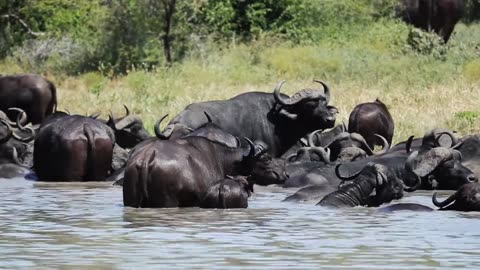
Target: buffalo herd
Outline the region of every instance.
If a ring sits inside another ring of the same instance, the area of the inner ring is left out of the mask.
[[[87,116],[75,115],[57,110],[56,88],[51,81],[37,75],[0,76],[0,178],[23,178],[42,181],[111,181],[123,187],[123,205],[130,207],[156,207],[246,208],[255,185],[274,185],[281,188],[295,188],[296,192],[283,200],[293,202],[312,202],[325,207],[376,207],[402,198],[405,192],[420,190],[458,190],[443,202],[434,194],[432,201],[441,210],[480,211],[480,186],[477,182],[480,174],[480,135],[470,135],[459,138],[450,130],[438,128],[427,132],[420,138],[411,137],[393,146],[394,121],[385,104],[378,99],[357,105],[351,112],[347,126],[343,123],[335,126],[338,109],[330,103],[332,91],[324,81],[313,80],[316,87],[301,89],[291,96],[281,93],[285,81],[279,82],[272,92],[247,92],[228,99],[194,103],[189,105],[169,122],[163,130],[159,126],[168,116],[161,116],[154,127],[154,137],[146,130],[140,117],[132,114],[125,105],[125,116],[116,117],[111,114],[107,120],[99,119],[99,114]],[[408,203],[396,203],[386,207],[381,211],[417,210],[434,210],[426,206]]]

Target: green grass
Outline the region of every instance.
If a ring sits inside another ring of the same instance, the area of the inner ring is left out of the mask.
[[[89,73],[75,77],[58,74],[45,74],[57,84],[59,109],[68,109],[72,112],[86,114],[101,111],[106,119],[109,109],[118,115],[123,114],[122,104],[126,104],[134,112],[142,116],[147,126],[151,131],[154,122],[164,114],[169,114],[169,120],[192,102],[225,99],[247,91],[262,91],[271,92],[279,81],[285,79],[287,83],[282,91],[291,94],[305,87],[313,87],[312,79],[323,79],[331,88],[333,97],[331,103],[339,108],[338,122],[348,122],[348,115],[356,104],[380,98],[389,108],[395,121],[395,141],[404,140],[410,135],[422,136],[425,131],[435,127],[449,127],[463,134],[480,132],[479,112],[480,108],[480,25],[458,25],[448,45],[439,49],[432,45],[440,54],[420,52],[406,42],[411,29],[402,23],[387,20],[376,23],[361,33],[346,33],[344,39],[337,37],[333,40],[326,37],[315,44],[295,46],[277,39],[267,38],[255,41],[249,44],[203,44],[202,50],[192,52],[183,61],[168,68],[161,68],[151,72],[139,70],[133,71],[122,77],[107,79],[96,73]],[[29,72],[10,62],[0,64],[0,73]]]

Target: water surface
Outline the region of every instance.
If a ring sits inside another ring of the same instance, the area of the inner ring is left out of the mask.
[[[14,179],[8,180],[0,179],[0,269],[242,269],[461,269],[480,269],[480,213],[438,212],[412,212],[378,213],[375,209],[359,208],[337,210],[327,209],[312,205],[280,201],[296,189],[258,188],[249,203],[249,209],[233,210],[206,210],[197,208],[181,209],[140,209],[124,208],[122,204],[122,189],[109,183],[45,183]],[[431,192],[417,192],[404,198],[401,202],[415,202],[431,206]]]

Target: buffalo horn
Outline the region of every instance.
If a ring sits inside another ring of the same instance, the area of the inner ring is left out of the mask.
[[[24,110],[21,109],[16,107],[12,107],[7,110],[9,111],[14,111],[18,112],[18,114],[22,116],[20,120],[20,121],[22,124],[26,124],[27,122],[27,115]],[[16,120],[16,122],[9,121],[9,119],[6,119],[12,127],[17,127]],[[18,117],[17,118],[18,120]]]
[[[390,148],[390,146],[387,140],[382,136],[378,134],[375,134],[373,135],[382,140],[383,144],[382,150],[377,153],[378,154],[383,154],[387,152]]]
[[[244,140],[249,144],[249,152],[247,156],[248,157],[250,158],[255,156],[255,146],[253,142],[249,139],[245,137],[244,136]]]
[[[29,127],[24,127],[21,122],[22,116],[22,115],[26,113],[23,110],[18,116],[17,114],[16,124],[18,128],[20,131],[24,131],[28,130],[30,133],[31,134],[26,137],[22,137],[13,132],[12,136],[16,139],[23,142],[29,142],[33,140],[35,136],[35,132],[33,128]]]
[[[154,126],[154,131],[157,137],[158,138],[162,140],[166,140],[170,137],[161,132],[160,127],[161,122],[167,117],[168,117],[168,114],[166,114],[158,120]]]
[[[435,206],[442,208],[447,206],[456,200],[457,194],[458,193],[455,193],[449,196],[445,201],[441,202],[438,201],[436,197],[437,196],[437,192],[435,192],[432,197],[432,201]]]
[[[430,150],[423,155],[419,163],[413,171],[416,174],[421,177],[424,177],[430,174],[434,170],[438,167],[438,165],[442,163],[446,160],[452,157],[452,150],[442,147],[438,147]]]
[[[354,141],[355,140],[361,144],[361,146],[360,148],[364,150],[368,155],[374,155],[374,154],[373,150],[369,147],[365,140],[363,136],[357,133],[351,133],[351,137]]]
[[[311,133],[310,134],[308,137],[308,146],[313,147],[315,147],[316,146],[313,139],[316,134],[322,131],[322,129],[318,129],[320,130],[317,130]]]
[[[459,141],[454,135],[451,131],[444,131],[435,136],[435,145],[436,147],[441,146],[439,141],[440,139],[443,135],[447,135],[449,136],[451,140],[451,144],[450,147],[453,148],[455,147],[456,148],[460,146],[461,145],[456,145],[459,144]],[[462,143],[461,141],[460,144]]]
[[[411,147],[414,137],[413,135],[411,136],[407,139],[405,146],[406,146],[406,153],[409,154],[411,153]]]
[[[123,106],[124,106],[126,113],[125,117],[129,116],[130,115],[130,111],[128,107],[124,104]]]
[[[277,103],[278,103],[283,106],[286,106],[291,104],[288,104],[288,99],[284,99],[280,94],[280,90],[283,85],[285,82],[285,80],[283,80],[275,87],[274,92],[274,97]]]
[[[312,80],[315,82],[319,83],[323,86],[324,90],[324,94],[326,98],[327,104],[329,103],[330,99],[330,90],[329,88],[323,81],[319,80]]]
[[[211,117],[205,110],[204,113],[207,119],[208,123],[212,123],[213,122]]]
[[[346,176],[342,176],[340,170],[340,166],[343,164],[338,164],[335,168],[335,172],[337,177],[343,181],[349,181],[354,179],[360,174],[363,169],[363,168],[354,173],[354,174]]]

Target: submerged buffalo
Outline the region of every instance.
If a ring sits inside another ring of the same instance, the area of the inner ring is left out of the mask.
[[[0,76],[0,110],[5,111],[12,119],[11,113],[7,112],[7,109],[14,107],[22,109],[26,112],[28,120],[34,124],[40,124],[45,118],[56,110],[57,102],[57,98],[55,85],[50,81],[38,75],[32,74],[25,74],[23,75],[18,75]]]
[[[393,200],[403,198],[404,185],[402,181],[393,171],[384,165],[369,163],[363,169],[352,175],[343,176],[340,170],[340,165],[336,165],[336,173],[338,177],[344,181],[352,181],[340,185],[339,189],[325,196],[317,205],[332,207],[348,207],[361,206],[376,207],[384,203],[387,203]],[[371,194],[375,191],[374,195]]]
[[[241,176],[226,176],[226,178],[216,182],[208,189],[205,196],[201,199],[200,206],[202,208],[216,208],[220,209],[239,208],[248,208],[248,199],[253,192],[253,184],[247,177]]]
[[[434,193],[432,200],[434,205],[441,208],[438,210],[445,210],[468,211],[480,211],[480,183],[469,183],[460,187],[457,191],[442,202],[437,201],[437,193]]]
[[[336,118],[337,108],[328,105],[330,98],[330,91],[327,85],[320,81],[315,81],[323,85],[323,90],[313,89],[303,89],[291,97],[281,94],[280,90],[285,81],[281,81],[276,87],[273,93],[253,92],[241,94],[228,100],[203,102],[190,104],[185,110],[172,119],[163,132],[163,137],[173,139],[179,138],[196,129],[204,123],[204,112],[208,113],[215,124],[225,131],[237,137],[244,137],[265,142],[269,149],[269,153],[274,157],[279,157],[305,135],[315,130],[333,127]]]

